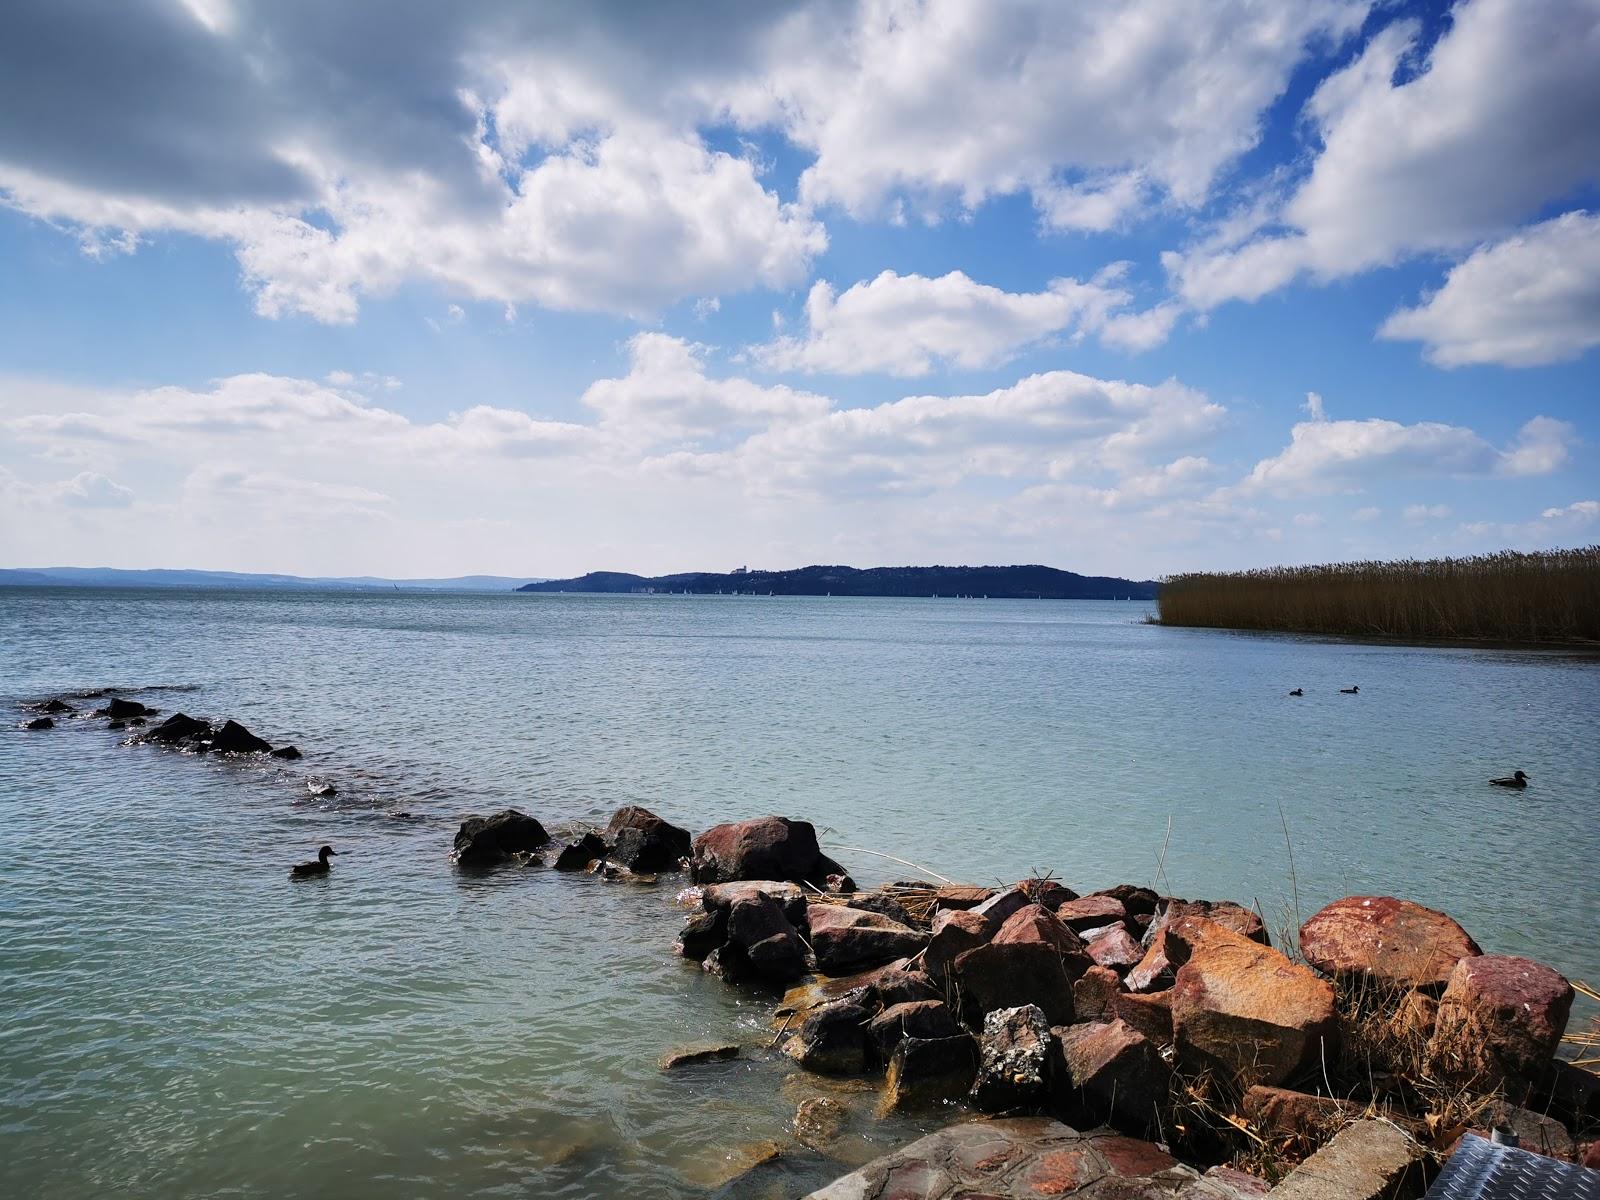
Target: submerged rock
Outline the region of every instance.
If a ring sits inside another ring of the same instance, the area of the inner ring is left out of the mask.
[[[727,1061],[738,1057],[740,1053],[740,1045],[733,1043],[702,1043],[678,1048],[662,1056],[658,1064],[661,1070],[671,1070],[683,1067],[718,1061]]]
[[[1308,919],[1300,928],[1300,948],[1309,964],[1329,975],[1364,978],[1386,988],[1398,990],[1445,985],[1459,960],[1481,954],[1480,948],[1459,924],[1443,913],[1406,900],[1380,896],[1351,896],[1333,902]]]
[[[457,862],[464,866],[489,866],[505,861],[517,854],[535,851],[550,841],[544,828],[537,820],[509,807],[491,816],[470,818],[461,824],[454,841],[454,852]]]
[[[237,754],[269,752],[272,748],[270,743],[258,737],[240,724],[230,719],[226,721],[213,737],[212,747],[216,752]]]
[[[1548,1071],[1567,1024],[1575,992],[1566,978],[1547,966],[1525,958],[1500,955],[1484,955],[1460,959],[1440,1000],[1427,1055],[1433,1069],[1447,1078],[1486,1092],[1501,1088],[1513,1093],[1521,1092]]]
[[[270,750],[270,756],[277,759],[293,761],[302,758],[301,753],[295,745],[288,745]]]
[[[693,841],[692,877],[696,883],[719,883],[746,880],[780,879],[822,887],[828,875],[842,873],[842,867],[821,853],[812,824],[771,816],[713,826]]]
[[[150,715],[154,711],[140,702],[117,698],[112,698],[103,711],[106,716],[112,719],[125,720],[132,718]]]
[[[188,746],[198,749],[207,749],[214,732],[209,722],[178,712],[169,717],[160,724],[147,730],[139,738],[139,742],[178,746]]]
[[[829,1097],[811,1097],[798,1104],[793,1123],[793,1129],[797,1140],[812,1149],[823,1150],[840,1136],[850,1111],[838,1101]]]
[[[564,844],[558,853],[553,864],[555,869],[561,871],[584,871],[592,861],[605,856],[606,848],[604,840],[598,835],[592,832],[586,832],[580,837]]]
[[[637,805],[629,805],[617,810],[610,819],[606,832],[608,858],[637,872],[657,872],[678,869],[681,862],[693,853],[691,835],[687,830],[673,825],[649,810]]]
[[[786,1045],[785,1052],[806,1070],[828,1074],[855,1074],[864,1071],[871,1058],[866,1028],[873,1014],[859,1002],[846,998],[822,1006],[806,1017],[798,1032]]]
[[[53,715],[68,715],[77,712],[75,707],[59,697],[56,697],[36,706],[38,712]]]
[[[32,731],[40,731],[53,729],[55,724],[54,720],[50,717],[46,716],[42,716],[25,722],[24,729]]]
[[[930,1108],[942,1103],[960,1100],[969,1094],[976,1079],[979,1058],[978,1043],[970,1034],[958,1033],[947,1037],[927,1039],[907,1036],[898,1041],[889,1060],[880,1108],[881,1113]]]

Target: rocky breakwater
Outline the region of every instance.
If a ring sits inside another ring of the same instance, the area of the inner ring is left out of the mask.
[[[718,881],[684,894],[695,909],[678,941],[679,952],[733,984],[785,992],[773,1018],[786,1054],[809,1072],[881,1076],[876,1108],[1055,1118],[1076,1129],[1107,1128],[1160,1158],[1181,1195],[1259,1195],[1341,1134],[1377,1119],[1384,1131],[1352,1133],[1318,1160],[1311,1176],[1348,1161],[1347,1195],[1419,1196],[1433,1164],[1468,1130],[1490,1128],[1570,1160],[1598,1133],[1595,1078],[1555,1057],[1572,999],[1571,986],[1553,970],[1522,960],[1487,954],[1448,916],[1395,897],[1348,897],[1307,920],[1289,955],[1274,947],[1259,915],[1234,902],[1175,899],[1129,884],[1080,895],[1055,880],[1032,879],[998,890],[901,882],[871,892],[822,890],[845,875],[834,863],[819,871],[809,825],[772,819],[740,823],[709,857]],[[842,1180],[824,1195],[872,1195],[888,1176],[946,1180],[953,1195],[971,1182],[951,1168],[954,1145],[935,1139],[926,1154]],[[794,852],[737,859],[724,846],[790,844]],[[1085,1185],[1118,1175],[1085,1150]],[[1036,1194],[979,1188],[986,1195]]]
[[[511,807],[489,815],[469,817],[460,824],[453,843],[452,857],[458,866],[467,869],[491,868],[507,864],[548,865],[559,871],[585,871],[605,878],[654,883],[660,873],[686,870],[689,865],[691,834],[638,804],[617,809],[603,832],[581,826],[563,830],[553,836],[538,819]]]

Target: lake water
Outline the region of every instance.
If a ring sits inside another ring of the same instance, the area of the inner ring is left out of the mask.
[[[769,1003],[742,998],[673,955],[675,882],[651,890],[534,868],[463,877],[446,860],[457,821],[513,803],[549,824],[604,820],[618,805],[637,801],[690,828],[773,812],[815,821],[827,846],[865,883],[912,874],[866,849],[910,859],[952,879],[986,884],[1049,871],[1080,891],[1131,880],[1182,895],[1256,903],[1275,930],[1345,893],[1397,893],[1451,911],[1487,949],[1537,956],[1573,977],[1600,982],[1600,662],[1558,653],[1409,648],[1146,627],[1141,604],[827,599],[22,590],[0,591],[0,909],[0,1194],[23,1197],[708,1196],[759,1142],[787,1146],[776,1174],[733,1184],[726,1195],[795,1195],[841,1168],[795,1149],[786,1132],[797,1102],[823,1088],[767,1054]],[[235,717],[275,743],[298,743],[304,762],[239,765],[123,745],[97,721],[24,734],[18,700],[102,685],[162,687],[141,697],[165,710]],[[873,1122],[870,1095],[844,1093],[856,1113],[838,1159],[850,1166],[920,1132],[916,1122]],[[742,1040],[747,1059],[665,1075],[654,1064],[664,1050],[701,1038]],[[327,841],[341,851],[331,879],[290,885],[285,870]],[[1534,785],[1519,795],[1484,784],[1520,766]],[[308,774],[337,781],[337,800],[310,800]]]

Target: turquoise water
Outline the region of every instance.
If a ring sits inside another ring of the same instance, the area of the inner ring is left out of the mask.
[[[787,1131],[796,1104],[820,1087],[765,1054],[769,1005],[740,997],[672,955],[675,883],[648,890],[535,869],[460,877],[445,858],[458,820],[513,803],[550,824],[602,820],[620,803],[641,802],[692,828],[771,811],[810,819],[861,880],[911,873],[862,850],[894,854],[961,881],[991,882],[1050,871],[1078,889],[1158,879],[1175,894],[1256,902],[1274,928],[1347,892],[1398,893],[1451,911],[1487,949],[1535,955],[1574,977],[1599,980],[1600,662],[1563,654],[1390,647],[1145,627],[1134,604],[754,598],[310,594],[0,589],[0,809],[0,1195],[703,1197],[768,1141],[786,1156],[726,1195],[788,1195],[921,1131],[917,1123],[873,1121],[870,1095],[840,1094],[857,1115],[833,1163],[798,1150]],[[299,764],[229,764],[123,745],[95,722],[24,734],[17,700],[102,685],[165,687],[142,698],[166,710],[228,716],[308,754]],[[748,1046],[747,1060],[663,1075],[656,1057],[685,1040],[733,1037]],[[327,840],[343,853],[330,880],[290,885],[285,870]],[[1486,787],[1485,778],[1522,767],[1535,783],[1522,795]],[[310,800],[306,775],[335,779],[337,800]]]

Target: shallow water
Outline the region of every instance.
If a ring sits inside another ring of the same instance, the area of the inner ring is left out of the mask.
[[[769,1003],[737,995],[673,955],[675,883],[650,890],[532,869],[463,877],[445,859],[457,820],[513,803],[555,825],[641,802],[692,828],[771,811],[810,819],[862,881],[913,874],[864,850],[894,854],[961,881],[992,882],[1050,871],[1080,890],[1131,880],[1185,895],[1256,902],[1276,930],[1351,891],[1401,894],[1451,911],[1487,949],[1535,955],[1576,978],[1599,979],[1600,661],[1554,653],[1405,648],[1143,626],[1133,604],[770,598],[0,590],[0,805],[0,1195],[697,1197],[712,1194],[756,1145],[777,1140],[789,1154],[726,1195],[796,1195],[841,1167],[796,1150],[786,1131],[797,1102],[821,1088],[767,1053]],[[24,734],[17,700],[99,685],[180,687],[141,697],[165,710],[237,718],[264,736],[307,752],[301,764],[232,764],[122,744],[95,721]],[[918,1123],[872,1121],[870,1095],[841,1092],[857,1113],[839,1159],[850,1166],[919,1132]],[[662,1075],[656,1057],[685,1040],[732,1038],[747,1046],[748,1059]],[[342,852],[329,879],[290,885],[284,871],[327,840]],[[1511,795],[1483,782],[1520,766],[1535,783]],[[337,800],[310,800],[307,775],[337,780]]]

